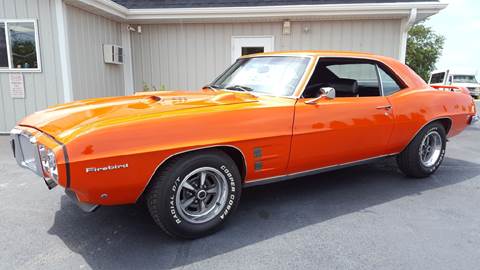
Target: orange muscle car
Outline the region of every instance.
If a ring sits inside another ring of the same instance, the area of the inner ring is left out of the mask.
[[[132,96],[89,99],[52,107],[25,117],[11,132],[13,150],[18,163],[42,177],[50,189],[58,185],[84,210],[93,211],[100,205],[130,204],[144,199],[155,222],[169,235],[185,238],[196,238],[213,232],[221,226],[238,205],[243,187],[303,176],[395,155],[401,170],[407,176],[419,178],[429,176],[439,167],[444,157],[447,138],[458,134],[478,119],[474,101],[465,90],[444,91],[432,88],[408,67],[394,59],[368,54],[340,52],[302,51],[251,55],[242,57],[210,84],[196,92],[176,91],[142,92]]]

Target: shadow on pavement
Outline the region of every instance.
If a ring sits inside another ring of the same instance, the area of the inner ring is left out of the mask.
[[[174,240],[164,235],[151,219],[146,209],[141,206],[104,207],[91,214],[82,213],[66,196],[62,197],[61,208],[56,214],[54,223],[48,233],[58,236],[72,251],[81,255],[92,269],[112,268],[131,269],[162,269],[176,267],[203,260],[314,224],[320,223],[336,217],[363,210],[370,207],[407,196],[415,196],[425,191],[459,183],[480,175],[480,165],[461,160],[447,158],[435,175],[427,179],[411,180],[399,173],[394,160],[390,159],[374,164],[369,164],[279,183],[245,189],[239,209],[232,217],[223,230],[211,236],[193,241]]]

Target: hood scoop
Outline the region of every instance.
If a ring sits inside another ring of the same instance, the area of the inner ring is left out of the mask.
[[[145,109],[151,107],[152,104],[155,104],[162,101],[162,98],[158,96],[152,95],[151,96],[147,96],[137,103],[133,103],[128,105],[128,108],[133,109]]]

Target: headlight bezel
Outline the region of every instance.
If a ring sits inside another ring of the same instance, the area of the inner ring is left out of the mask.
[[[53,180],[58,183],[58,167],[55,152],[51,149],[44,145],[39,143],[38,146],[39,155],[42,167],[42,172],[43,170],[44,177],[46,177]]]

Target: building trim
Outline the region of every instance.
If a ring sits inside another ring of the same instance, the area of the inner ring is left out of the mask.
[[[121,35],[123,51],[123,61],[124,59],[123,68],[124,85],[125,91],[125,95],[133,95],[134,93],[133,65],[132,53],[131,46],[131,33],[129,29],[129,25],[122,22],[121,27]]]
[[[67,2],[104,12],[121,20],[145,22],[152,21],[157,22],[173,20],[213,20],[235,18],[249,18],[303,16],[309,16],[330,18],[335,17],[362,16],[372,16],[391,15],[409,16],[412,9],[417,9],[420,13],[434,14],[445,8],[449,4],[436,2],[413,2],[391,3],[373,3],[351,4],[303,5],[267,6],[231,7],[189,8],[165,8],[143,9],[128,9],[110,0],[66,0]]]
[[[66,10],[65,3],[61,0],[55,0],[55,10],[57,21],[58,40],[60,61],[62,81],[63,86],[64,102],[69,102],[73,101],[73,93],[72,78],[70,62],[69,45],[67,31],[67,25]]]
[[[399,60],[403,63],[405,63],[406,59],[407,42],[408,36],[408,32],[410,29],[415,23],[417,19],[417,16],[418,12],[416,8],[412,8],[410,12],[410,14],[408,20],[402,20],[401,27],[401,32],[402,36],[400,41],[399,54]]]

